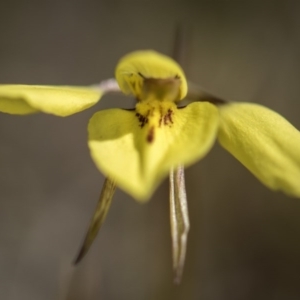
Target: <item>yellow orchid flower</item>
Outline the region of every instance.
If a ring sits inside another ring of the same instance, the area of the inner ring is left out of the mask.
[[[204,93],[199,99],[184,106],[180,106],[181,101],[188,95],[188,85],[183,70],[175,61],[168,57],[153,51],[138,51],[127,55],[121,59],[116,68],[117,87],[115,81],[106,81],[98,87],[84,87],[80,88],[13,85],[0,85],[0,111],[13,114],[26,114],[40,111],[61,116],[66,116],[83,110],[97,103],[103,93],[119,90],[128,95],[133,95],[137,101],[134,109],[111,109],[100,111],[93,115],[88,126],[88,143],[94,163],[107,178],[104,185],[97,208],[82,248],[76,261],[80,260],[90,247],[105,217],[117,185],[139,201],[145,201],[149,199],[157,186],[170,173],[170,183],[171,226],[173,245],[173,263],[176,274],[176,280],[180,281],[185,255],[186,243],[189,226],[183,168],[195,163],[205,156],[217,140],[264,184],[272,190],[280,190],[291,196],[300,197],[300,132],[281,116],[268,108],[256,104],[244,103],[226,103],[215,99]]]
[[[300,132],[278,114],[260,105],[247,103],[227,103],[223,105],[215,105],[204,100],[191,103],[184,107],[179,107],[180,102],[187,95],[187,82],[182,69],[177,63],[170,58],[152,51],[139,51],[130,54],[121,59],[116,68],[116,78],[122,93],[133,95],[137,101],[135,110],[111,109],[98,112],[91,119],[88,126],[89,136],[89,145],[92,157],[99,169],[107,176],[114,179],[119,186],[138,200],[142,201],[147,200],[160,182],[168,173],[171,168],[180,165],[189,166],[205,156],[217,138],[223,147],[231,153],[247,167],[260,181],[273,190],[280,190],[292,196],[300,197]]]
[[[177,103],[187,95],[187,83],[182,69],[174,61],[167,57],[152,51],[140,51],[129,55],[122,59],[116,69],[116,77],[121,90],[126,94],[133,94],[138,101],[134,110],[112,109],[98,112],[91,119],[88,126],[89,138],[89,145],[92,157],[99,168],[106,175],[116,181],[117,185],[139,200],[144,201],[148,199],[162,179],[168,174],[170,168],[182,164],[186,166],[194,163],[205,155],[212,146],[216,137],[219,124],[219,116],[217,108],[213,104],[206,102],[193,103],[184,108],[178,108]]]
[[[146,201],[164,177],[170,172],[170,195],[171,227],[173,247],[173,265],[175,272],[175,281],[180,282],[184,263],[189,226],[183,169],[204,157],[213,145],[216,139],[263,183],[271,189],[280,190],[292,196],[300,197],[300,132],[282,117],[269,109],[256,104],[244,103],[225,103],[203,94],[200,101],[180,107],[180,102],[187,95],[187,82],[183,71],[179,65],[170,58],[152,51],[139,51],[130,54],[121,59],[116,68],[116,78],[122,92],[134,96],[137,102],[134,110],[112,109],[96,113],[89,122],[89,145],[94,162],[105,175],[114,180],[111,185],[116,184],[139,201]],[[83,247],[79,255],[78,260],[86,253],[100,226],[97,222],[102,218],[94,217]],[[111,198],[112,194],[107,193],[103,199]],[[97,212],[102,211],[99,206]],[[100,199],[99,204],[104,202]]]

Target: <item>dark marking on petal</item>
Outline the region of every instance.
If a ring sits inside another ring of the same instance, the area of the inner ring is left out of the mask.
[[[146,79],[146,78],[142,73],[138,72],[138,75],[144,79]]]
[[[146,124],[148,123],[148,117],[146,116],[141,115],[141,114],[136,112],[135,116],[137,117],[140,124],[139,124],[142,129],[145,125]]]
[[[159,126],[160,128],[162,124],[162,120],[163,118],[161,114],[159,121]]]
[[[147,141],[148,143],[152,143],[154,140],[154,128],[152,125],[152,128],[151,126],[147,135]]]
[[[170,109],[169,108],[167,112],[163,117],[164,126],[165,125],[169,125],[173,124],[173,118],[172,120],[173,111]]]
[[[161,106],[160,108],[160,112],[159,125],[158,123],[159,127],[161,127],[163,118],[163,111]]]
[[[164,123],[164,125],[167,125],[168,124],[168,120],[167,115],[168,114],[164,115],[163,119]]]
[[[172,120],[173,111],[170,109],[168,109],[168,114],[167,114],[169,119],[172,124],[173,124],[173,118]]]

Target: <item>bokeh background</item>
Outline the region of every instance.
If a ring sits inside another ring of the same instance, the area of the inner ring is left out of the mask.
[[[217,145],[207,157],[186,171],[191,227],[185,270],[182,285],[173,286],[167,181],[162,184],[148,204],[141,205],[121,191],[117,191],[107,219],[95,243],[86,258],[75,268],[71,265],[78,251],[97,202],[104,178],[91,161],[86,143],[86,124],[95,111],[109,107],[131,107],[134,102],[121,96],[108,95],[95,107],[66,119],[43,114],[22,117],[0,114],[0,300],[73,300],[116,299],[161,300],[170,299],[207,300],[262,299],[291,300],[300,298],[300,201],[268,190],[249,173],[243,166]],[[188,64],[186,70],[189,78],[222,98],[238,101],[258,102],[279,112],[300,129],[300,1],[198,1],[128,0],[68,1],[64,0],[32,1],[1,1],[0,18],[0,83],[11,83],[88,85],[113,76],[116,63],[120,57],[130,51],[140,49],[153,49],[172,55],[175,27],[180,23],[188,28]]]

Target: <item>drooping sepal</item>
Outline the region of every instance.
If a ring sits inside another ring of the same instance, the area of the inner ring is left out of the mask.
[[[262,182],[272,190],[280,190],[291,196],[300,197],[300,132],[285,119],[274,111],[260,105],[247,103],[234,103],[225,105],[219,107],[220,115],[220,129],[218,137],[220,144],[240,161],[244,165]]]
[[[178,166],[174,171],[173,167],[170,171],[170,223],[171,227],[172,247],[173,264],[174,278],[174,282],[178,284],[180,283],[183,271],[185,260],[187,245],[188,232],[190,227],[189,220],[188,208],[186,191],[185,187],[184,166]]]
[[[98,203],[93,216],[91,220],[90,225],[81,248],[74,262],[76,264],[80,262],[86,254],[90,248],[98,233],[105,219],[110,207],[112,200],[114,194],[116,189],[116,185],[114,180],[106,178],[104,183]]]

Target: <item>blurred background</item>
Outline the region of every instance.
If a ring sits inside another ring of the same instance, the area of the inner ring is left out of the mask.
[[[0,300],[69,300],[120,299],[157,300],[174,299],[205,300],[264,299],[291,300],[300,298],[299,274],[300,262],[300,201],[268,190],[229,154],[216,144],[212,152],[203,160],[186,171],[187,187],[191,226],[186,263],[182,284],[178,286],[173,285],[169,215],[168,183],[164,181],[149,203],[142,205],[121,191],[117,191],[111,209],[98,237],[85,259],[75,268],[72,264],[81,244],[98,199],[104,179],[91,160],[87,146],[87,122],[94,112],[109,107],[133,107],[134,100],[120,96],[108,95],[95,107],[65,119],[43,114],[22,117],[0,114]],[[189,51],[186,71],[192,81],[198,83],[218,96],[229,100],[261,103],[280,113],[300,129],[300,1],[162,1],[158,0],[38,1],[1,1],[0,20],[0,83],[13,83],[72,85],[88,85],[113,76],[116,63],[120,57],[130,51],[140,49],[154,49],[166,54],[172,55],[176,25],[182,24],[188,28],[189,37],[187,41]]]

